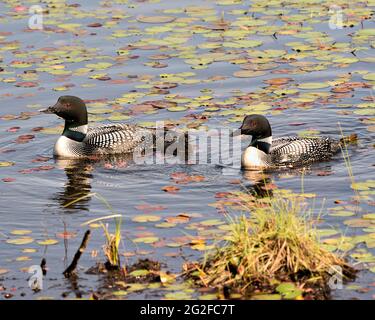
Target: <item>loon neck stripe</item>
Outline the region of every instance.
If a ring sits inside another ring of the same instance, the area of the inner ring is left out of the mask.
[[[84,125],[75,127],[69,126],[65,126],[63,134],[65,136],[68,138],[78,142],[82,142],[86,135],[88,127],[87,125]]]
[[[262,151],[267,154],[269,154],[271,148],[272,142],[272,136],[265,138],[257,140],[258,139],[253,140],[250,145]]]
[[[83,132],[72,131],[68,129],[63,132],[63,135],[70,139],[78,142],[82,142],[84,139],[86,135],[87,134],[81,133]]]

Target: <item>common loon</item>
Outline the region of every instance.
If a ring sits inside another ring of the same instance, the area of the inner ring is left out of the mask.
[[[88,115],[86,106],[83,100],[75,96],[61,96],[55,105],[40,111],[44,113],[53,113],[65,120],[65,126],[62,134],[58,139],[54,147],[54,156],[62,158],[83,158],[98,155],[105,155],[130,153],[138,148],[145,149],[148,143],[154,143],[155,135],[155,129],[142,127],[137,125],[127,124],[107,124],[94,127],[88,127]]]
[[[340,150],[340,146],[341,140],[334,140],[328,137],[314,137],[310,138],[292,137],[284,137],[276,139],[272,139],[272,131],[269,121],[263,116],[254,114],[245,117],[241,126],[239,129],[242,135],[251,135],[252,139],[250,144],[243,153],[241,159],[241,164],[244,169],[259,169],[283,167],[294,167],[307,165],[314,162],[330,160],[334,154]]]

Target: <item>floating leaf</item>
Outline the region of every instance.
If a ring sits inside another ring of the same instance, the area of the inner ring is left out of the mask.
[[[158,237],[138,237],[140,238],[135,238],[133,241],[137,243],[142,243],[151,244],[156,242],[160,240],[159,239]]]
[[[37,250],[32,248],[25,248],[27,249],[23,249],[22,252],[25,253],[33,253],[37,252]]]
[[[184,223],[189,222],[190,218],[188,215],[182,214],[180,214],[174,217],[167,217],[165,220],[170,223],[175,224],[180,223]]]
[[[340,211],[336,211],[332,213],[329,213],[330,216],[345,217],[351,216],[355,215],[355,213],[351,211],[347,211],[341,210]]]
[[[369,73],[365,75],[364,74],[363,79],[366,80],[375,81],[375,73]]]
[[[7,239],[6,242],[10,244],[21,245],[29,244],[33,242],[34,240],[33,238],[27,237],[23,237],[21,238],[11,239]]]
[[[175,186],[165,186],[161,188],[163,189],[162,190],[169,193],[175,193],[181,189]]]
[[[305,82],[307,83],[302,83],[297,86],[299,87],[297,88],[306,90],[313,89],[319,89],[326,88],[330,86],[328,83],[322,82]]]
[[[133,218],[132,217],[132,221],[137,222],[155,222],[161,220],[161,217],[154,215],[139,215]]]
[[[21,229],[15,229],[17,230],[12,230],[10,233],[14,235],[24,235],[32,233],[32,231],[31,230]]]
[[[351,227],[361,227],[361,228],[370,226],[371,224],[371,220],[359,219],[350,219],[352,220],[348,220],[344,221],[344,224]]]
[[[355,190],[370,190],[370,189],[369,185],[365,182],[359,182],[357,183],[353,183],[351,184],[351,188]]]
[[[0,167],[6,167],[13,166],[14,164],[14,162],[7,161],[4,161],[0,162]]]
[[[26,256],[21,256],[19,257],[18,258],[17,256],[16,261],[29,261],[32,259],[30,257]]]
[[[325,237],[334,235],[338,233],[338,231],[331,229],[317,229],[318,234],[322,237]]]
[[[175,112],[179,112],[187,110],[187,107],[179,106],[175,106],[177,107],[173,107],[167,108],[168,111]]]
[[[296,287],[294,283],[290,283],[286,282],[288,283],[282,283],[276,287],[276,291],[282,294],[283,298],[286,299],[295,299],[300,296],[302,295],[303,291],[300,289]]]
[[[38,241],[36,242],[40,245],[54,245],[58,243],[59,241],[55,239],[47,239],[42,241]]]
[[[174,223],[164,222],[162,222],[158,224],[155,224],[155,227],[160,228],[171,228],[176,226],[176,224]]]
[[[144,23],[166,23],[174,21],[176,18],[177,17],[169,16],[139,16],[135,19],[137,19],[137,21]]]
[[[145,276],[147,276],[150,272],[149,270],[143,269],[138,269],[140,270],[135,270],[129,273],[129,275],[136,277]]]
[[[210,220],[206,220],[199,222],[201,225],[208,226],[214,226],[223,224],[225,223],[221,220],[217,219],[208,219]]]

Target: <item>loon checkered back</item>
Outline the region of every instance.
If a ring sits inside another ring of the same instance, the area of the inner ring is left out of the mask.
[[[281,167],[294,167],[307,165],[319,161],[326,161],[331,159],[333,155],[340,150],[340,141],[332,139],[328,137],[314,137],[310,138],[292,137],[284,137],[276,139],[272,139],[272,132],[271,127],[267,119],[261,115],[249,115],[244,118],[241,128],[241,134],[252,135],[251,143],[242,155],[242,166],[246,169],[256,168]]]
[[[271,163],[278,165],[289,166],[299,166],[318,161],[325,161],[331,159],[332,156],[340,150],[339,143],[330,138],[326,137],[303,138],[297,137],[285,137],[274,140],[270,151]]]

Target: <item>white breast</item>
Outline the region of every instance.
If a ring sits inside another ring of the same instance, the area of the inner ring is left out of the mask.
[[[60,157],[65,157],[69,158],[73,156],[75,155],[73,153],[72,155],[72,150],[75,145],[76,144],[80,144],[80,143],[68,138],[67,137],[62,135],[62,136],[59,137],[55,144],[54,149],[54,155]]]
[[[267,161],[266,163],[267,154],[260,150],[254,147],[250,146],[245,149],[242,155],[241,162],[242,167],[246,169],[257,169],[267,167]]]

